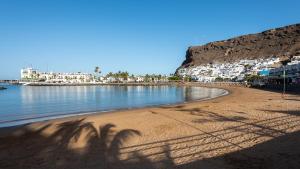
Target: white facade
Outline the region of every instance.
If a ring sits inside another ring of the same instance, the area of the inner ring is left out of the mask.
[[[37,74],[37,70],[32,68],[24,68],[26,69],[21,69],[21,79],[29,79],[36,78]]]
[[[144,82],[144,77],[142,76],[137,76],[136,78],[136,82]]]
[[[190,76],[198,81],[203,82],[211,82],[215,81],[216,78],[229,79],[235,79],[240,80],[244,78],[246,74],[256,74],[260,71],[266,69],[270,69],[271,66],[280,61],[279,58],[272,57],[267,59],[245,60],[241,60],[237,62],[231,63],[223,63],[205,64],[198,66],[190,67],[186,68],[182,68],[178,70],[178,74],[181,76],[185,77],[186,76]]]
[[[137,80],[133,77],[128,77],[127,80],[127,82],[135,82]]]
[[[94,78],[92,74],[82,73],[64,73],[44,72],[38,72],[38,70],[37,69],[29,68],[23,68],[25,69],[21,69],[21,80],[26,81],[42,81],[52,83],[79,83],[94,82]]]

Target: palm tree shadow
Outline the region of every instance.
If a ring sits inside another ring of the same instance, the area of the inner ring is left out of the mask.
[[[115,129],[116,125],[109,123],[104,125],[97,128],[90,122],[84,122],[84,119],[79,120],[60,124],[58,131],[53,136],[64,134],[66,143],[63,144],[66,150],[66,144],[73,140],[78,141],[79,137],[81,136],[81,132],[85,130],[87,134],[86,133],[85,139],[87,140],[87,144],[85,149],[85,153],[80,155],[80,159],[84,162],[77,166],[84,165],[78,168],[116,169],[127,169],[142,168],[146,169],[163,168],[175,166],[171,159],[169,146],[167,145],[163,147],[163,152],[165,152],[161,159],[159,163],[155,163],[150,159],[149,159],[140,152],[136,151],[128,154],[124,157],[120,151],[126,142],[132,138],[136,136],[140,136],[141,134],[138,130],[128,129],[124,129],[119,131]]]
[[[131,129],[126,129],[116,132],[113,128],[117,127],[113,124],[110,123],[103,126],[99,126],[99,129],[93,128],[89,129],[88,133],[86,136],[88,141],[87,146],[87,150],[85,156],[90,157],[91,157],[92,161],[87,161],[87,163],[92,164],[96,162],[98,164],[94,164],[94,165],[99,167],[100,168],[113,168],[117,166],[123,166],[124,168],[124,163],[120,158],[120,150],[124,143],[130,138],[136,136],[140,136],[141,134],[139,131]]]
[[[85,119],[83,117],[83,119],[71,121],[68,121],[57,125],[57,130],[50,136],[50,140],[54,140],[58,143],[58,147],[61,148],[68,148],[68,144],[69,144],[72,142],[77,142],[83,131],[86,130],[91,131],[89,130],[94,130],[94,127],[92,123],[90,122],[84,122]]]
[[[24,134],[18,135],[14,133],[6,137],[0,137],[0,146],[2,150],[0,153],[1,162],[0,163],[0,168],[9,168],[13,169],[18,168],[30,168],[34,169],[43,168],[77,168],[100,169],[117,169],[122,168],[126,169],[137,168],[144,168],[153,169],[166,164],[170,166],[172,165],[167,146],[165,155],[162,159],[166,162],[162,164],[156,164],[151,160],[146,157],[140,152],[129,153],[125,155],[120,152],[126,142],[135,137],[142,135],[139,131],[131,129],[115,130],[116,126],[110,123],[96,127],[92,122],[89,122],[84,119],[69,121],[54,125],[47,125],[37,130],[34,130],[28,127],[22,128]],[[83,148],[73,148],[72,145],[82,141],[83,139],[86,144]],[[51,135],[45,135],[44,131],[51,127],[55,127],[56,130]],[[17,159],[18,163],[15,162]]]

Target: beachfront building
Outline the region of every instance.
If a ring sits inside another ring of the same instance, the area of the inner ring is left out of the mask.
[[[114,74],[115,73],[109,73],[105,76],[100,76],[98,77],[93,74],[83,73],[80,72],[76,73],[67,73],[45,72],[41,72],[36,69],[30,68],[22,68],[20,74],[21,72],[21,81],[25,83],[30,82],[35,82],[56,83],[60,83],[64,84],[72,83],[70,84],[83,83],[141,83],[145,82],[154,83],[163,83],[168,82],[168,77],[164,75],[154,75],[156,74],[141,76],[143,75],[133,76],[135,75],[128,76],[130,75],[125,75],[121,76],[122,72]]]
[[[64,73],[44,72],[40,72],[36,69],[30,68],[24,68],[22,69],[21,70],[21,80],[27,82],[25,81],[31,82],[33,81],[38,82],[57,83],[84,83],[95,82],[95,79],[93,75],[92,74],[84,73],[79,73],[81,72],[75,73]]]
[[[127,80],[127,82],[132,83],[136,82],[136,78],[134,77],[128,77]]]
[[[285,69],[285,74],[286,82],[289,84],[300,84],[300,56],[294,56],[291,61],[285,67],[281,66],[277,68],[271,69],[267,78],[268,82],[270,83],[279,84],[283,84],[284,72]]]
[[[135,79],[136,82],[144,82],[145,79],[144,76],[137,76]]]

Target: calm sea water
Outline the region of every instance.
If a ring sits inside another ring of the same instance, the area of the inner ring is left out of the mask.
[[[5,90],[0,90],[0,127],[18,125],[38,121],[87,113],[96,112],[101,112],[119,109],[135,108],[158,105],[179,103],[193,100],[206,99],[215,97],[226,94],[226,91],[221,89],[214,89],[195,87],[160,86],[24,86],[4,85],[9,89]]]

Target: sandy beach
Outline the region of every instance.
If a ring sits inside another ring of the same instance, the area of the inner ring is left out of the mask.
[[[300,95],[287,94],[283,100],[281,93],[260,90],[241,87],[223,87],[230,91],[229,95],[210,100],[187,103],[176,105],[155,107],[120,111],[111,113],[87,115],[40,122],[18,127],[0,129],[0,168],[11,169],[45,169],[56,168],[61,169],[65,168],[74,169],[97,169],[101,168],[122,169],[141,168],[139,169],[170,168],[195,169],[200,168],[210,169],[215,168],[239,168],[243,169],[252,168],[300,168]]]

